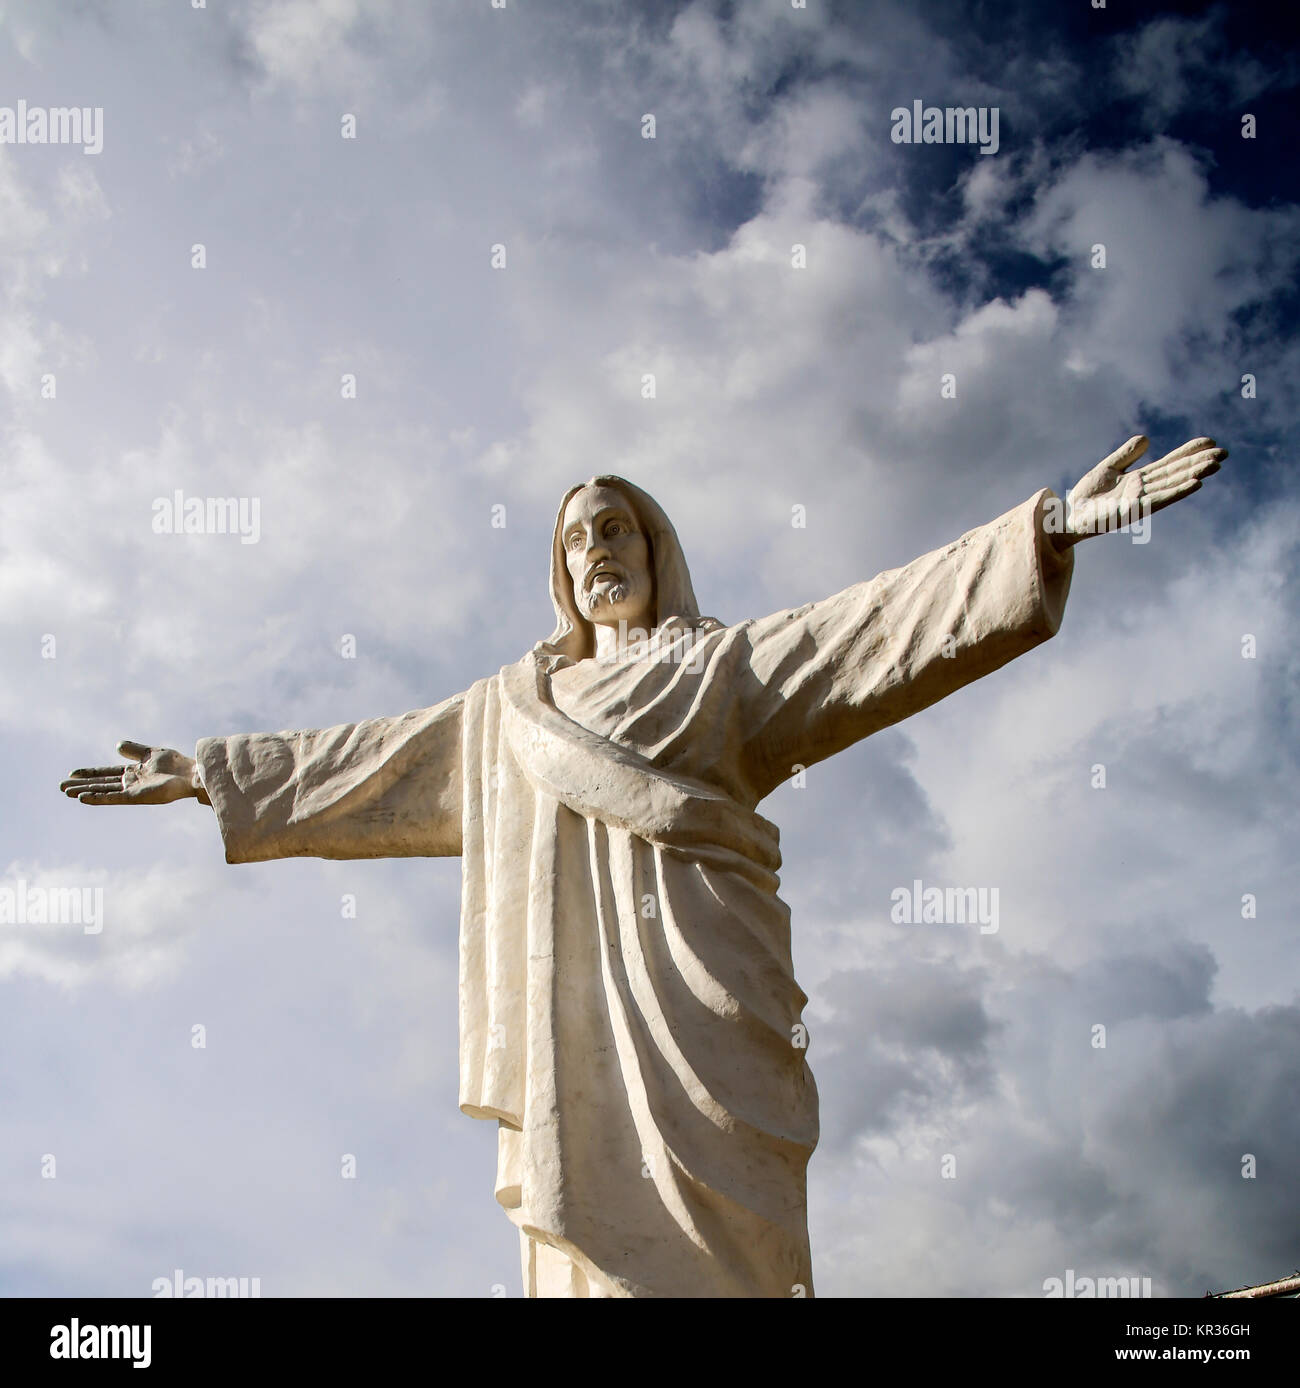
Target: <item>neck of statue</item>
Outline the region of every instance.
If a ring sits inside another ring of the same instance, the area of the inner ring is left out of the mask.
[[[625,619],[613,624],[595,624],[595,658],[607,660],[616,658],[630,647],[644,647],[652,633],[650,624],[629,624]]]

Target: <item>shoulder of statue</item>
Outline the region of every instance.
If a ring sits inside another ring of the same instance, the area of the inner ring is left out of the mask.
[[[655,628],[655,634],[664,633],[671,635],[688,632],[698,636],[710,634],[728,629],[728,624],[710,616],[700,616],[692,618],[685,618],[678,616],[671,616]]]

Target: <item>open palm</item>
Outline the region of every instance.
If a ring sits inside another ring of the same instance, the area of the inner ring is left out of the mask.
[[[173,749],[157,748],[131,741],[118,743],[117,752],[130,760],[124,765],[74,770],[60,785],[61,791],[84,804],[103,805],[161,804],[196,795],[193,759]]]
[[[1087,536],[1120,529],[1200,489],[1203,478],[1217,472],[1228,451],[1218,447],[1213,439],[1204,437],[1188,441],[1170,453],[1135,470],[1127,471],[1150,445],[1147,436],[1135,436],[1093,468],[1068,492],[1065,530],[1061,538],[1068,546]]]

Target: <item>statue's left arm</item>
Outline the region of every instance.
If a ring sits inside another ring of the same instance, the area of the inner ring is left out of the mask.
[[[1073,569],[1073,552],[1059,552],[1046,528],[1055,496],[1046,488],[1015,509],[946,546],[824,600],[753,622],[749,627],[751,685],[743,697],[747,768],[758,795],[765,795],[803,766],[814,764],[878,730],[914,714],[1053,636],[1060,626]]]
[[[912,715],[1042,643],[1058,631],[1070,586],[1076,544],[1086,536],[1118,528],[1195,491],[1227,454],[1208,439],[1194,440],[1144,468],[1127,471],[1147,446],[1138,435],[1089,472],[1063,502],[1047,488],[995,520],[910,563],[821,601],[748,624],[750,679],[739,697],[747,776],[760,799],[801,766],[812,765],[872,733]]]

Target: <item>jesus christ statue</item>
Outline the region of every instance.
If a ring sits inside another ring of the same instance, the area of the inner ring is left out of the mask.
[[[792,973],[789,911],[778,895],[778,831],[755,807],[793,773],[915,713],[1053,636],[1062,620],[1078,540],[1129,524],[1196,490],[1227,454],[1207,438],[1193,440],[1158,461],[1130,471],[1148,443],[1139,435],[1095,467],[1062,502],[1047,490],[942,548],[821,601],[730,626],[700,613],[676,532],[657,502],[618,476],[599,476],[565,494],[554,527],[549,579],[557,627],[522,659],[434,707],[327,729],[202,738],[194,755],[123,741],[127,765],[76,770],[60,788],[86,805],[156,804],[193,796],[214,809],[229,862],[460,855],[459,1053],[461,1110],[499,1125],[496,1197],[520,1232],[525,1292],[531,1296],[811,1296],[805,1169],[818,1137],[817,1095],[801,1039],[804,996]]]

